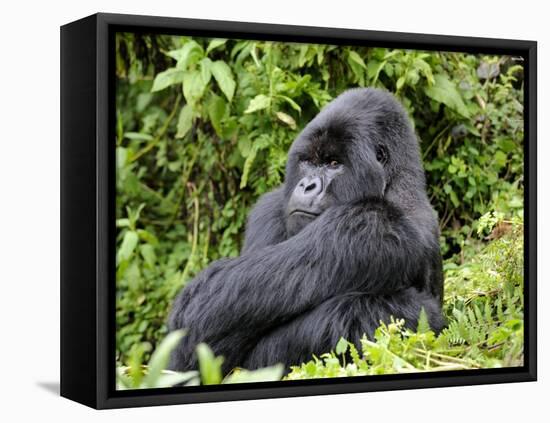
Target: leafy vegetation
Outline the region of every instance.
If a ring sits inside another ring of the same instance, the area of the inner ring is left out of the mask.
[[[174,331],[166,336],[152,355],[151,359],[147,365],[142,364],[142,354],[134,348],[134,354],[129,361],[129,365],[125,367],[117,367],[117,390],[170,387],[176,386],[187,386],[239,383],[262,382],[280,380],[283,374],[283,365],[277,365],[252,371],[244,369],[235,369],[223,379],[221,366],[223,362],[223,357],[216,357],[206,344],[198,344],[197,351],[200,371],[177,372],[166,370],[170,353],[184,335],[184,331]]]
[[[406,107],[419,136],[431,202],[439,213],[446,282],[445,311],[449,321],[449,328],[437,337],[423,329],[415,333],[404,330],[400,322],[380,327],[377,338],[354,346],[366,367],[343,357],[352,354],[352,346],[342,341],[338,350],[296,368],[287,378],[307,377],[314,365],[319,376],[338,361],[338,371],[347,371],[352,364],[368,373],[406,371],[408,365],[422,371],[444,366],[484,367],[517,365],[522,360],[522,277],[523,149],[523,73],[522,58],[375,48],[212,39],[134,34],[116,35],[117,109],[116,144],[117,170],[117,361],[128,368],[120,376],[133,375],[122,386],[150,386],[165,383],[158,372],[147,379],[141,363],[158,366],[152,354],[166,334],[165,320],[173,297],[194,275],[215,259],[239,254],[247,214],[260,195],[282,183],[288,148],[296,136],[321,107],[347,88],[359,86],[383,87],[394,93]],[[370,343],[381,346],[408,364],[396,366]]]

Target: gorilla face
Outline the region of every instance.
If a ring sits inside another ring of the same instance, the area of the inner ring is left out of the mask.
[[[286,213],[287,217],[287,230],[290,235],[298,233],[303,227],[316,218],[337,201],[336,195],[334,195],[332,182],[337,178],[341,176],[344,171],[344,165],[337,160],[330,158],[318,164],[310,160],[305,159],[299,162],[299,175],[303,177],[299,180],[294,189],[288,202]]]
[[[287,165],[287,178],[285,186],[287,202],[285,211],[287,232],[289,236],[295,235],[330,207],[358,201],[369,198],[382,198],[390,177],[387,166],[390,161],[389,143],[387,139],[378,136],[387,122],[384,118],[384,110],[372,111],[372,105],[368,102],[358,105],[350,101],[348,92],[345,103],[337,99],[317,115],[294,142],[291,148]],[[370,114],[369,119],[364,118]]]

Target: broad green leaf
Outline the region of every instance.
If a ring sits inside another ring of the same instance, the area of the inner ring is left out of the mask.
[[[226,104],[225,100],[221,97],[213,94],[208,103],[207,109],[210,120],[217,134],[222,138],[222,132],[221,121],[225,114],[226,110]]]
[[[271,103],[271,99],[267,96],[263,94],[260,94],[250,100],[250,102],[247,108],[244,113],[246,114],[256,112],[256,111],[265,109],[269,107]]]
[[[424,76],[427,80],[430,85],[434,84],[435,81],[434,78],[430,65],[426,62],[420,58],[416,58],[413,62],[413,64],[414,68],[420,71]]]
[[[146,230],[142,229],[137,229],[137,231],[136,231],[138,235],[141,240],[154,246],[157,246],[159,243],[157,237],[150,232]]]
[[[203,384],[206,385],[219,384],[222,379],[222,373],[221,366],[223,362],[223,357],[215,357],[211,349],[205,343],[201,343],[196,347],[196,351],[199,363],[200,376]]]
[[[182,82],[186,73],[183,70],[175,68],[170,68],[166,70],[157,74],[154,80],[151,92],[156,92],[164,89],[172,85],[178,84]]]
[[[236,84],[234,79],[230,67],[223,61],[219,60],[212,63],[211,67],[211,71],[221,90],[230,102],[231,102],[236,88]]]
[[[455,207],[459,207],[460,203],[458,199],[458,197],[455,192],[456,191],[452,191],[449,193],[451,201]]]
[[[136,109],[140,113],[144,111],[154,97],[152,93],[148,92],[144,92],[146,93],[142,93],[137,96]]]
[[[289,115],[283,112],[277,112],[276,115],[279,120],[286,124],[293,129],[296,129],[296,123],[294,119]]]
[[[188,40],[180,49],[169,51],[167,55],[177,60],[176,68],[182,70],[186,70],[189,66],[197,62],[202,59],[204,55],[204,51],[202,47],[194,40]]]
[[[514,141],[508,138],[500,138],[497,142],[499,146],[499,147],[504,153],[508,153],[516,149],[520,150],[519,149],[514,142]]]
[[[201,76],[203,81],[203,84],[206,86],[210,81],[212,75],[211,70],[212,62],[209,58],[205,58],[201,60],[200,65]]]
[[[357,52],[350,50],[348,53],[347,61],[352,70],[352,71],[355,76],[355,81],[361,86],[365,86],[365,72],[367,68],[363,60]]]
[[[117,258],[117,262],[119,263],[125,260],[128,260],[132,254],[138,243],[139,238],[137,233],[129,230],[125,234],[121,245],[118,250]]]
[[[500,151],[497,151],[494,156],[494,160],[498,167],[501,168],[505,166],[507,162],[507,156],[504,152]]]
[[[199,371],[176,372],[164,370],[160,375],[155,382],[155,388],[173,387],[173,386],[185,383],[187,387],[196,379],[198,383]],[[192,384],[198,384],[197,382]]]
[[[381,70],[383,67],[383,62],[382,64],[379,62],[375,60],[369,60],[367,66],[367,75],[369,79],[373,79]]]
[[[357,64],[363,68],[363,69],[367,69],[367,67],[363,60],[358,53],[352,50],[350,50],[349,53],[349,60]]]
[[[193,114],[193,109],[191,105],[187,104],[181,109],[179,116],[177,127],[176,138],[183,138],[188,132],[192,128]]]
[[[242,156],[245,158],[249,155],[252,147],[252,143],[248,137],[243,137],[241,138],[240,138],[237,145]]]
[[[399,91],[403,86],[405,82],[405,76],[400,76],[402,77],[399,77],[396,83],[396,89]]]
[[[213,50],[224,45],[227,41],[227,39],[213,39],[208,45],[206,52],[207,55]]]
[[[463,101],[454,83],[449,80],[446,75],[440,74],[434,75],[434,84],[425,89],[425,93],[431,98],[436,101],[444,104],[448,107],[454,110],[465,117],[469,117],[470,114]]]
[[[140,252],[146,263],[152,268],[155,266],[156,260],[156,256],[153,245],[148,244],[144,244],[140,246]]]
[[[130,226],[130,222],[128,218],[121,218],[116,220],[116,227],[126,227]]]
[[[341,355],[345,353],[347,351],[348,347],[348,342],[342,337],[341,337],[338,342],[335,349],[336,354]]]
[[[124,147],[116,147],[116,163],[117,169],[123,169],[126,164],[127,164],[128,154],[128,149]]]
[[[375,85],[379,77],[380,73],[385,66],[387,62],[385,61],[380,62],[374,61],[369,61],[367,67],[367,74],[371,84]]]
[[[178,345],[184,335],[184,331],[180,330],[176,330],[168,334],[161,343],[155,350],[151,357],[148,367],[148,372],[143,381],[143,384],[147,387],[154,387],[159,379],[163,370],[167,367],[171,353]]]
[[[196,70],[194,71],[186,72],[183,81],[183,92],[186,102],[191,105],[195,104],[201,97],[204,91],[205,85],[200,71]]]
[[[224,379],[223,384],[241,383],[279,381],[282,377],[284,372],[284,365],[278,364],[273,366],[259,369],[251,371],[251,370],[242,369],[236,370]]]

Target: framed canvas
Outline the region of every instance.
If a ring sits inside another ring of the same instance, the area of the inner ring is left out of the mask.
[[[109,14],[96,14],[61,27],[61,395],[95,408],[107,408],[528,381],[536,380],[536,42]]]

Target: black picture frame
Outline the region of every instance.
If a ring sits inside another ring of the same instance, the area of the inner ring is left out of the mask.
[[[327,394],[531,381],[537,378],[536,260],[537,216],[536,190],[537,85],[537,44],[533,41],[527,41],[278,25],[99,13],[61,27],[61,395],[97,409]],[[114,35],[116,31],[124,31],[283,41],[324,43],[497,54],[511,54],[523,57],[525,66],[525,273],[525,360],[524,367],[329,379],[120,391],[115,391],[115,320],[114,240],[115,230],[114,205],[115,198],[114,139]]]

